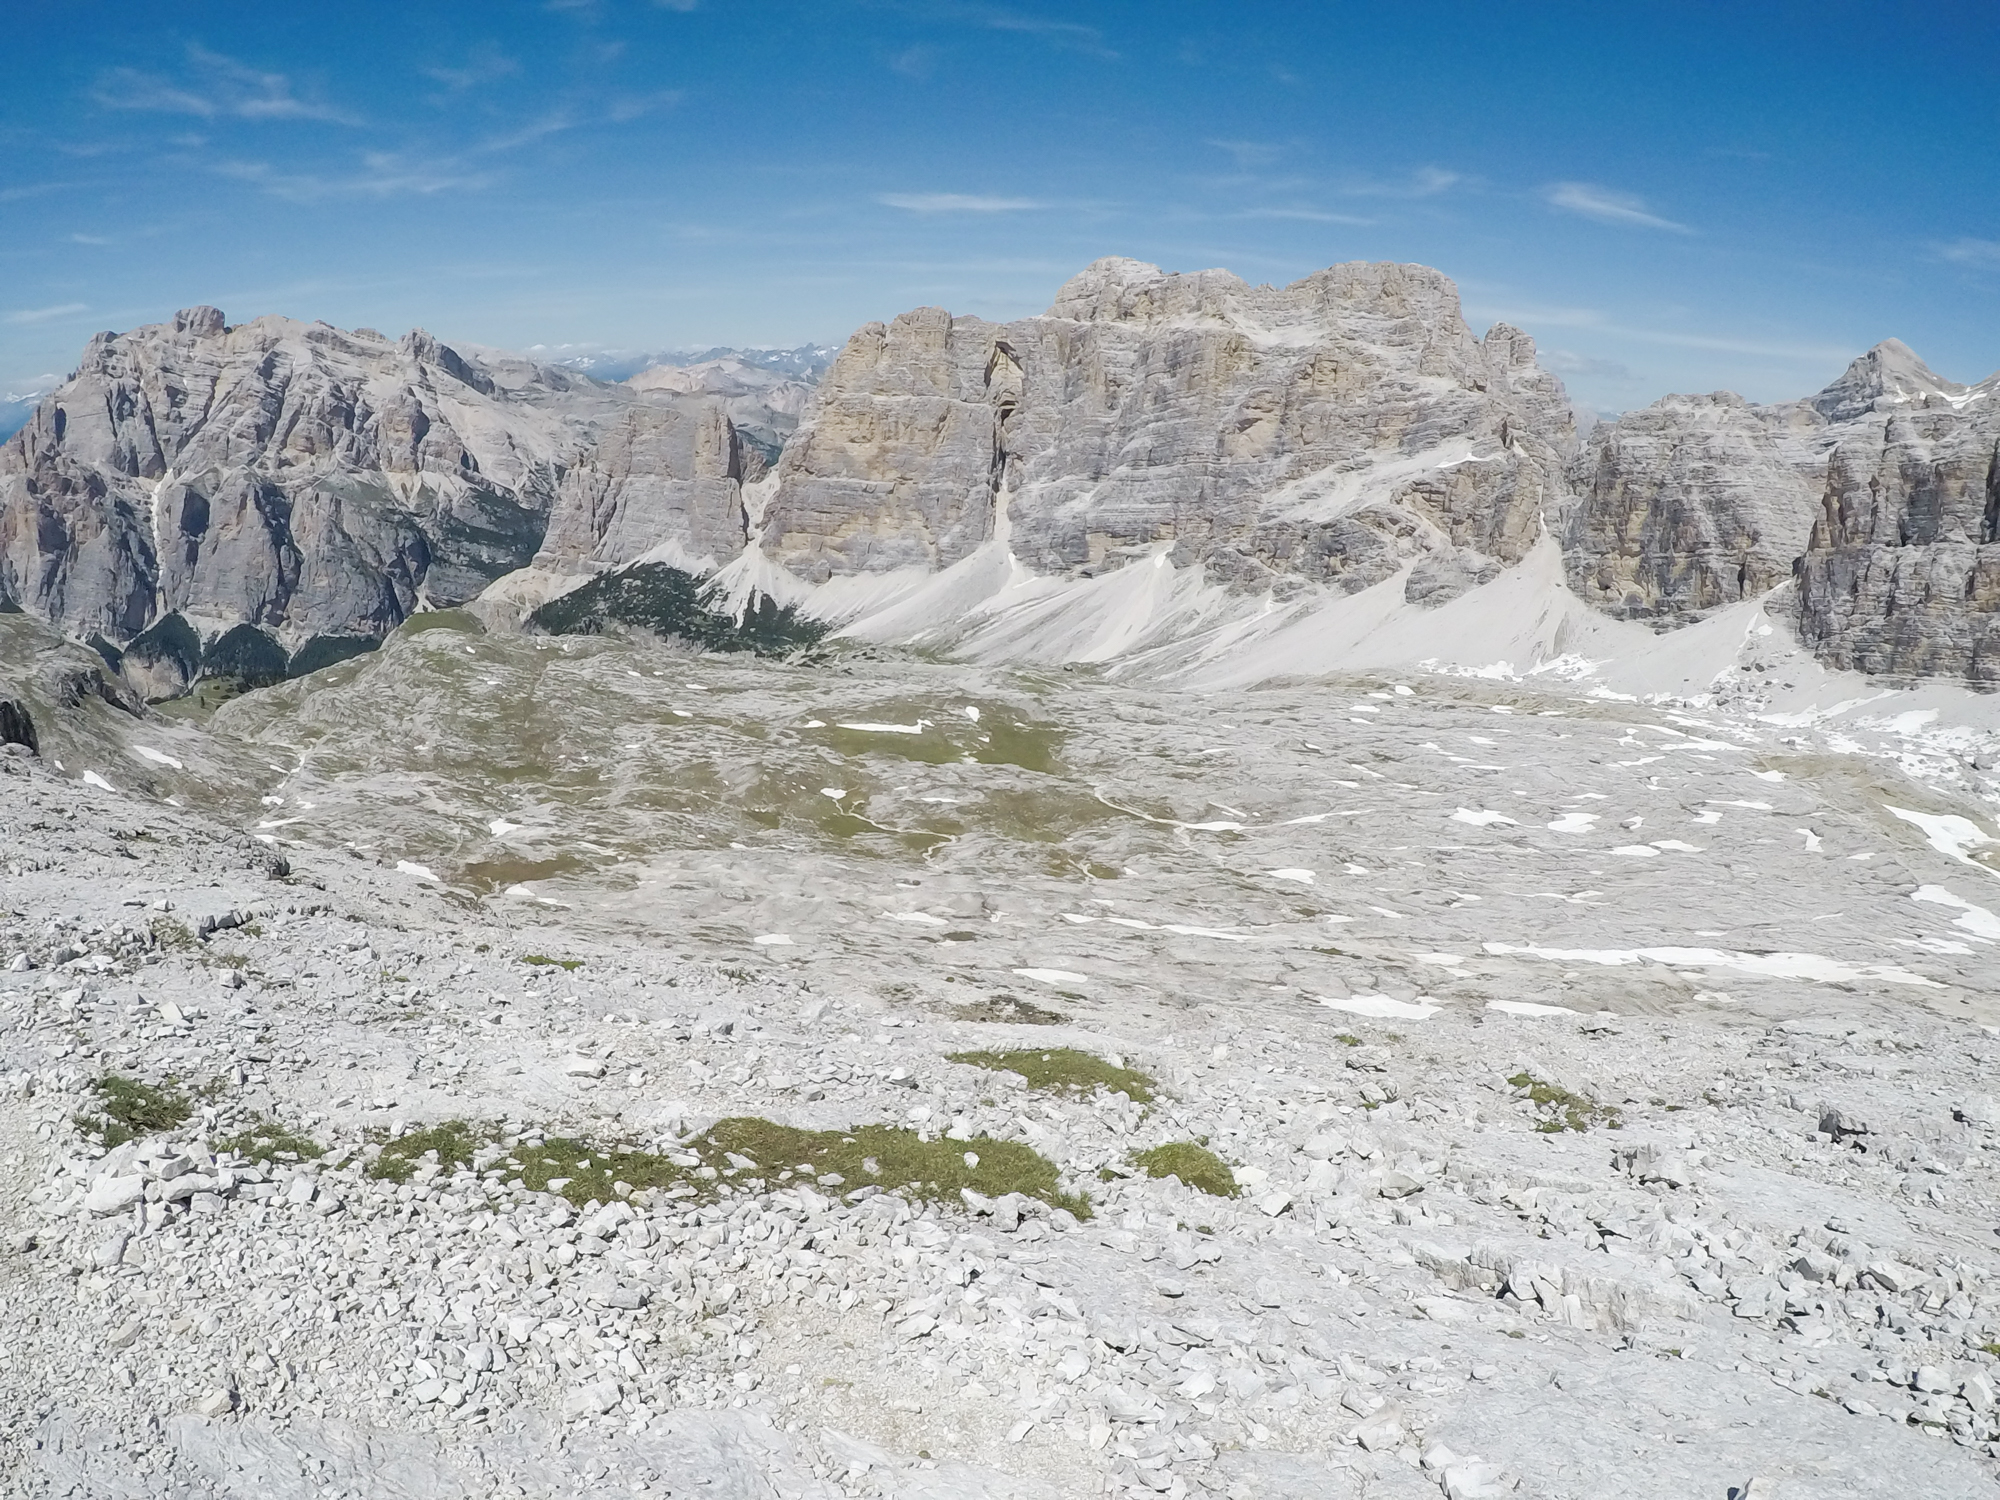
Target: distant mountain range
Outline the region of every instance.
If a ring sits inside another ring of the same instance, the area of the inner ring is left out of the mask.
[[[538,346],[527,352],[539,360],[610,381],[624,381],[648,369],[728,362],[809,383],[817,381],[839,352],[839,347],[804,344],[787,349],[720,346],[699,350],[640,351],[592,348],[562,353],[571,346]]]
[[[166,697],[206,673],[265,681],[366,648],[413,612],[493,594],[528,609],[592,576],[642,563],[708,580],[705,599],[741,611],[760,598],[869,638],[1056,661],[1183,660],[1319,635],[1302,660],[1335,663],[1330,611],[1377,610],[1384,630],[1534,568],[1547,618],[1611,618],[1667,631],[1763,599],[1831,666],[2000,684],[2000,376],[1969,388],[1941,379],[1899,342],[1879,344],[1819,395],[1762,407],[1732,395],[1674,396],[1609,422],[1580,423],[1527,333],[1501,324],[1476,338],[1448,278],[1422,265],[1338,265],[1280,289],[1111,258],[1072,278],[1046,314],[999,325],[925,308],[858,330],[845,347],[623,355],[608,351],[461,354],[418,330],[399,339],[270,317],[232,326],[213,308],[89,344],[76,372],[0,451],[0,598],[96,643],[147,693]]]
[[[0,390],[0,442],[10,437],[25,424],[46,392],[38,387],[19,391]]]

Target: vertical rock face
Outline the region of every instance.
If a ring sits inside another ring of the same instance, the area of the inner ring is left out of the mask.
[[[1177,564],[1200,563],[1217,579],[1257,587],[1308,579],[1358,589],[1416,561],[1413,593],[1447,593],[1525,553],[1558,491],[1572,427],[1561,384],[1535,364],[1532,340],[1503,324],[1480,341],[1464,325],[1452,282],[1424,266],[1358,264],[1333,267],[1284,288],[1251,287],[1223,271],[1176,275],[1130,260],[1100,260],[1066,285],[1047,314],[998,325],[925,308],[859,331],[832,365],[782,459],[760,537],[765,553],[811,583],[841,574],[950,567],[1004,529],[1014,555],[1040,573],[1094,572],[1166,545]]]
[[[1953,676],[1981,684],[2000,683],[2000,410],[2000,376],[1969,388],[1939,377],[1902,343],[1891,339],[1866,352],[1822,392],[1799,401],[1758,407],[1729,394],[1671,397],[1593,430],[1569,467],[1574,496],[1561,530],[1572,588],[1609,614],[1676,624],[1797,577],[1795,605],[1802,637],[1828,665],[1873,673]]]
[[[1758,407],[1728,392],[1702,396],[1673,396],[1592,430],[1570,467],[1576,498],[1561,530],[1571,587],[1592,605],[1617,617],[1682,622],[1718,605],[1754,597],[1787,580],[1805,544],[1836,429],[1809,401]]]
[[[1992,611],[2000,604],[1992,469],[2000,412],[1993,381],[1971,389],[1937,376],[1902,343],[1890,339],[1867,352],[1819,394],[1794,402],[1757,407],[1731,394],[1671,397],[1593,430],[1569,468],[1575,498],[1561,529],[1572,588],[1593,605],[1613,615],[1679,624],[1713,607],[1758,595],[1795,576],[1801,633],[1828,664],[1873,672],[1931,673],[2000,681]]]
[[[568,471],[610,431],[593,476],[580,476],[568,493],[558,561],[584,563],[612,534],[614,555],[638,528],[720,557],[743,545],[733,429],[711,401],[640,394],[520,360],[469,360],[420,330],[400,340],[271,317],[231,327],[216,308],[195,307],[164,324],[92,339],[74,375],[0,451],[0,596],[81,636],[137,648],[132,663],[151,691],[173,691],[225,637],[232,660],[282,663],[307,649],[306,662],[382,636],[417,608],[456,605],[537,555]]]
[[[633,405],[604,427],[597,445],[563,476],[538,562],[555,567],[603,568],[621,566],[666,543],[674,546],[686,562],[707,571],[740,553],[747,538],[741,484],[765,473],[762,454],[743,439],[719,405],[711,403],[648,404]]]
[[[1983,685],[2000,685],[2000,375],[1968,389],[1939,382],[1927,389],[1880,392],[1870,415],[1833,452],[1822,499],[1800,570],[1799,615],[1802,636],[1828,664],[1872,673],[1949,675]]]

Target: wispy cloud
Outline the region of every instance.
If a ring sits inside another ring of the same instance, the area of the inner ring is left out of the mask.
[[[1373,225],[1377,220],[1364,217],[1340,214],[1307,208],[1289,207],[1272,207],[1246,210],[1235,216],[1243,219],[1288,220],[1357,226]]]
[[[5,315],[4,322],[9,325],[18,326],[34,325],[53,321],[89,311],[88,303],[67,303],[39,308],[18,310]]]
[[[949,24],[1033,37],[1057,47],[1106,59],[1115,59],[1119,54],[1106,45],[1101,29],[1076,22],[1039,15],[1009,7],[958,0],[889,0],[881,6],[922,22]]]
[[[1039,209],[1048,206],[1036,200],[995,196],[948,193],[897,194],[878,195],[876,201],[884,205],[918,214],[945,214],[962,213],[991,214]]]
[[[521,67],[517,61],[505,55],[492,42],[484,42],[473,48],[460,65],[455,67],[441,66],[423,69],[424,74],[455,92],[464,92],[518,73]]]
[[[566,109],[558,109],[481,142],[477,149],[488,153],[509,151],[574,128],[580,122]]]
[[[887,66],[893,71],[903,76],[920,81],[927,80],[932,74],[940,55],[938,49],[927,44],[919,43],[895,54],[888,59]]]
[[[699,0],[654,0],[655,7],[688,14],[698,8]]]
[[[178,79],[127,67],[114,68],[100,75],[91,95],[100,106],[113,109],[184,114],[210,119],[230,117],[252,120],[300,120],[347,124],[362,123],[356,115],[320,100],[300,97],[286,74],[258,70],[192,43],[187,49],[188,68]]]
[[[466,172],[450,162],[434,163],[416,162],[392,153],[365,153],[360,171],[342,174],[278,171],[265,162],[227,161],[214,168],[220,175],[259,186],[275,197],[298,203],[311,203],[340,198],[387,198],[401,196],[427,196],[446,191],[468,191],[486,186],[494,179],[491,173]]]
[[[0,202],[11,202],[39,196],[68,187],[70,184],[57,182],[17,186],[0,190]]]
[[[1545,187],[1541,195],[1551,206],[1608,224],[1655,229],[1684,234],[1694,233],[1689,227],[1650,212],[1641,198],[1584,182],[1556,182]]]
[[[1559,349],[1545,349],[1538,352],[1540,364],[1560,375],[1623,382],[1633,381],[1637,378],[1631,369],[1619,361],[1586,355]]]
[[[1956,264],[1983,269],[2000,269],[2000,241],[1963,237],[1933,246],[1942,259]]]
[[[1230,155],[1238,167],[1245,170],[1274,163],[1283,153],[1284,148],[1276,144],[1246,140],[1208,139],[1205,144]]]
[[[628,123],[660,110],[672,108],[681,103],[685,96],[681,90],[662,90],[642,95],[620,96],[612,101],[608,109],[608,118],[615,123]]]
[[[1491,303],[1472,298],[1480,320],[1498,319],[1534,333],[1550,327],[1578,328],[1643,343],[1757,357],[1819,363],[1831,360],[1850,361],[1857,351],[1845,345],[1803,343],[1643,327],[1622,323],[1600,309],[1501,302]]]
[[[69,242],[81,245],[97,247],[108,246],[114,242],[108,237],[75,232],[67,237]]]
[[[1464,182],[1462,174],[1434,166],[1425,166],[1414,171],[1405,178],[1388,180],[1360,179],[1347,183],[1343,189],[1348,195],[1393,198],[1417,199],[1437,196]]]

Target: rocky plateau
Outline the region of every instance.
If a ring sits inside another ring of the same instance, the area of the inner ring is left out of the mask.
[[[97,341],[0,462],[0,863],[0,1493],[46,1500],[711,1497],[715,1500],[1498,1500],[1870,1500],[1987,1495],[2000,1473],[2000,703],[1993,682],[1996,381],[1958,387],[1891,342],[1802,403],[1680,396],[1581,432],[1525,333],[1466,328],[1450,281],[1421,266],[1339,266],[1280,289],[1106,260],[1069,282],[1047,314],[999,325],[925,309],[859,331],[802,401],[788,370],[720,357],[623,386],[555,365],[205,309]]]

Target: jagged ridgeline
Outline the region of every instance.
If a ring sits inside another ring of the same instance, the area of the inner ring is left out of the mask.
[[[231,326],[214,307],[187,308],[170,323],[92,339],[76,372],[0,450],[0,595],[80,641],[103,641],[145,697],[170,697],[223,673],[243,683],[301,674],[424,613],[485,601],[501,613],[579,575],[598,581],[538,616],[542,629],[646,628],[723,649],[794,650],[814,628],[768,599],[739,615],[698,579],[754,580],[861,639],[952,647],[954,630],[989,656],[1196,655],[1227,616],[1235,656],[1358,596],[1429,612],[1512,577],[1553,601],[1666,632],[1762,599],[1828,667],[2000,685],[2000,375],[1970,388],[1941,377],[1891,339],[1812,397],[1760,406],[1726,393],[1671,397],[1580,433],[1561,381],[1539,365],[1532,337],[1503,323],[1474,335],[1451,280],[1427,266],[1348,263],[1279,288],[1108,257],[1070,279],[1045,313],[996,324],[927,307],[858,330],[813,385],[739,358],[647,369],[620,386],[506,355],[463,356],[419,329],[399,339],[270,317]]]
[[[766,594],[754,593],[740,616],[716,607],[712,589],[695,575],[663,563],[646,563],[605,575],[538,608],[528,618],[528,627],[554,634],[600,634],[619,628],[647,631],[688,641],[709,650],[752,651],[762,655],[784,655],[817,646],[831,627],[803,616],[793,606],[781,606]]]

